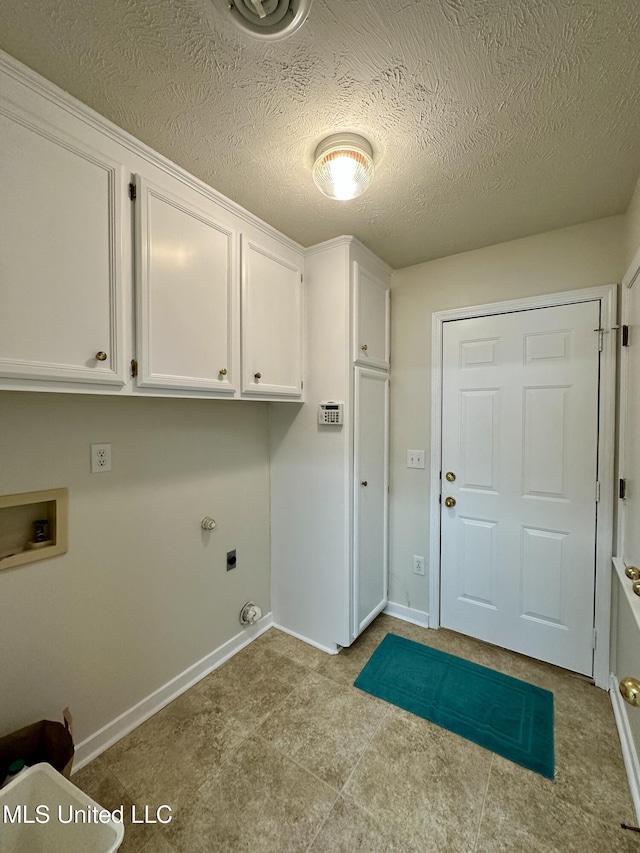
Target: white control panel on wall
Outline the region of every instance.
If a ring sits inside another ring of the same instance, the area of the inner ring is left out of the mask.
[[[91,444],[91,473],[99,473],[111,471],[111,444]]]

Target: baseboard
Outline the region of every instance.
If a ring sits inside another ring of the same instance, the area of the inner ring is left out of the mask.
[[[213,671],[271,627],[273,623],[272,614],[268,613],[256,625],[245,628],[226,642],[145,698],[80,743],[76,745],[73,768],[75,772],[97,757],[103,752],[199,681]]]
[[[325,646],[310,639],[273,621],[273,627],[298,639],[328,654],[334,655],[339,653],[339,649],[337,645],[330,646]]]
[[[426,612],[415,609],[391,602],[390,601],[383,612],[388,615],[422,627],[428,627],[428,620],[429,616]]]
[[[628,723],[627,712],[624,702],[618,688],[618,679],[611,673],[610,680],[610,694],[616,723],[620,739],[623,757],[637,820],[640,824],[640,761],[631,730]]]

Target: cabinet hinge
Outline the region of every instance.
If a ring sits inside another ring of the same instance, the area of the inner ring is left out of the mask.
[[[629,325],[622,325],[621,328],[622,333],[621,338],[621,343],[623,347],[629,346]]]
[[[131,361],[131,374],[132,378],[133,378],[137,377],[138,373],[138,364],[137,360],[133,359]]]
[[[302,273],[300,276],[301,283],[303,283],[304,279],[304,275]]]
[[[600,481],[596,481],[596,502],[600,502]]]
[[[597,629],[593,629],[592,647],[595,651],[597,644]]]
[[[622,478],[619,481],[619,498],[621,499],[625,499],[626,497],[626,483],[627,483],[626,479]]]
[[[304,387],[304,381],[301,381],[301,391]]]
[[[135,201],[137,197],[137,190],[136,186],[133,182],[129,182],[129,196],[132,201]]]

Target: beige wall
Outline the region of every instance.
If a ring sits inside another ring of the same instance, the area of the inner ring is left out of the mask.
[[[391,464],[390,568],[390,599],[396,603],[428,612],[428,573],[425,578],[412,574],[412,555],[428,555],[429,529],[430,379],[432,313],[440,310],[619,282],[624,271],[624,217],[617,216],[497,245],[406,268],[393,274],[392,284]],[[426,449],[426,469],[406,469],[407,448]]]
[[[82,740],[242,630],[237,619],[241,605],[251,596],[268,612],[270,604],[269,532],[268,403],[122,398],[60,394],[1,392],[0,397],[0,495],[67,486],[69,490],[69,552],[64,556],[0,572],[0,620],[4,645],[0,652],[0,735],[42,717],[57,718],[68,703],[75,716],[77,742]],[[112,443],[113,471],[101,474],[90,474],[89,447],[91,442]],[[210,514],[219,522],[216,530],[208,535],[199,528],[202,516]],[[239,567],[226,573],[226,550],[236,547]]]
[[[628,267],[635,255],[640,249],[640,178],[639,178],[633,195],[625,216],[625,239],[626,261],[625,267]]]

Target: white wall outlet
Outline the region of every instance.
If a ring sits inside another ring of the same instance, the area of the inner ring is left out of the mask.
[[[418,468],[425,469],[425,450],[406,450],[407,460],[406,464],[408,468]]]
[[[91,473],[98,473],[110,471],[112,467],[111,458],[111,444],[91,444]]]
[[[413,555],[413,573],[415,574],[425,576],[425,559],[423,556],[419,556]]]

